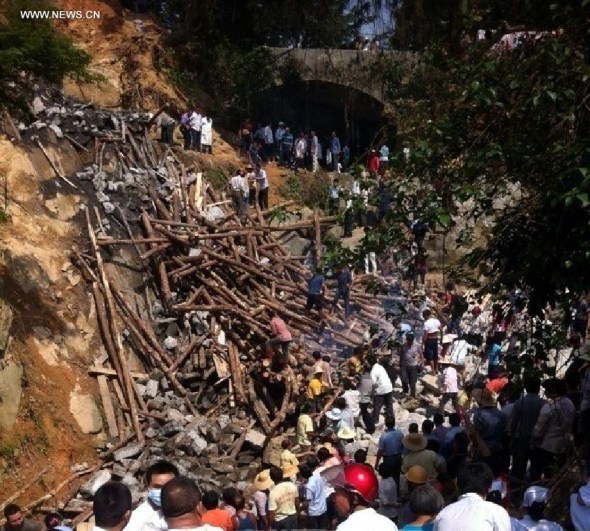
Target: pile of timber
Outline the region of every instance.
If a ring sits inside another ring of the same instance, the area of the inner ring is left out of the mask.
[[[292,256],[275,235],[288,230],[311,236],[316,261],[322,257],[321,235],[335,219],[321,217],[317,210],[312,219],[282,225],[270,223],[268,213],[252,207],[244,222],[235,215],[223,193],[216,192],[193,166],[188,171],[171,149],[153,143],[145,131],[128,128],[102,142],[97,140],[96,162],[85,169],[75,184],[94,187],[100,207],[86,208],[88,242],[74,250],[74,258],[88,283],[95,307],[105,352],[88,369],[97,379],[110,438],[103,464],[69,503],[73,512],[103,482],[113,477],[125,481],[137,496],[141,474],[155,459],[168,458],[206,488],[235,484],[252,478],[262,463],[264,449],[270,439],[283,431],[305,390],[314,349],[332,355],[336,366],[339,353],[367,341],[369,325],[392,326],[382,315],[390,296],[367,293],[362,274],[352,288],[351,301],[356,313],[345,323],[341,304],[329,317],[327,326],[320,331],[317,313],[305,311],[309,270],[303,264],[305,256]],[[270,334],[269,323],[274,311],[285,320],[294,337],[288,360],[280,363],[264,348]],[[143,285],[131,289],[125,280],[128,267],[141,269]],[[336,282],[329,281],[329,306]],[[134,265],[128,262],[134,252]]]

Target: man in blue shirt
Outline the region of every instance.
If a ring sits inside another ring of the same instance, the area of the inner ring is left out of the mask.
[[[327,508],[327,504],[326,500],[327,496],[327,485],[325,480],[320,473],[322,469],[319,459],[315,455],[308,458],[306,461],[307,466],[312,470],[312,475],[308,480],[305,489],[305,497],[308,503],[307,511],[308,515],[307,526],[308,529],[328,529]]]
[[[282,136],[280,151],[280,163],[283,163],[285,166],[290,167],[292,162],[292,152],[294,141],[293,135],[290,131],[288,126]]]
[[[331,154],[333,167],[333,171],[338,171],[338,164],[341,151],[341,147],[340,142],[337,136],[336,137],[336,132],[332,132],[332,135],[329,144],[329,150]]]
[[[345,320],[348,320],[350,313],[350,287],[353,281],[351,272],[346,264],[341,268],[337,278],[337,287],[332,306],[332,312],[336,307],[339,299],[342,298],[344,304]]]
[[[325,279],[320,270],[317,270],[308,282],[308,291],[306,309],[309,313],[314,307],[317,311],[320,322],[321,327],[325,326],[325,317],[323,309],[323,297],[326,290]]]
[[[402,460],[402,455],[403,444],[402,446],[403,433],[399,430],[395,429],[395,417],[387,417],[385,420],[386,431],[380,437],[378,443],[378,448],[375,465],[377,469],[382,458],[384,463],[392,467],[394,479],[399,489],[399,482]]]

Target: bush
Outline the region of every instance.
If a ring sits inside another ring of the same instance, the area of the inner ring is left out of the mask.
[[[87,71],[92,58],[88,53],[76,47],[69,37],[60,34],[55,31],[48,20],[33,19],[23,19],[19,13],[23,10],[52,10],[46,4],[38,0],[16,0],[10,3],[4,18],[0,20],[0,107],[27,109],[25,96],[31,93],[33,80],[37,77],[41,77],[51,82],[60,83],[67,75],[79,81],[88,82],[98,81],[102,78]]]
[[[311,173],[306,172],[302,173],[291,173],[286,176],[284,184],[280,188],[280,194],[287,199],[293,200],[308,207],[326,209],[327,205],[329,187],[331,183],[329,175],[323,172]]]

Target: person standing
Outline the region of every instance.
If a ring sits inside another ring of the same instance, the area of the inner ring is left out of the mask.
[[[384,168],[388,165],[389,159],[389,149],[387,145],[383,144],[380,149],[379,152],[380,166]]]
[[[128,487],[121,482],[115,481],[109,481],[100,487],[94,495],[93,502],[93,511],[95,519],[94,530],[111,531],[122,531],[126,526],[130,519],[132,504],[132,496]]]
[[[438,342],[440,333],[441,325],[440,321],[432,315],[431,311],[428,309],[423,312],[424,326],[422,341],[424,352],[424,358],[428,363],[435,375],[438,371]]]
[[[268,193],[269,185],[267,175],[265,170],[261,167],[261,163],[256,165],[255,179],[257,183],[258,187],[258,203],[261,210],[265,210],[268,209]]]
[[[156,118],[156,125],[161,128],[161,137],[160,141],[163,143],[172,144],[174,143],[174,133],[176,122],[172,117],[165,112],[163,112]]]
[[[281,159],[282,164],[286,167],[290,167],[292,163],[292,155],[294,140],[293,134],[291,132],[289,127],[286,128],[282,136],[280,147]]]
[[[264,149],[267,162],[268,161],[272,161],[274,158],[274,137],[271,124],[270,122],[264,127]]]
[[[544,475],[547,480],[564,464],[571,446],[570,438],[576,412],[574,404],[566,395],[567,389],[564,381],[556,378],[551,378],[542,383],[548,400],[541,408],[538,419],[533,430],[532,439],[533,452],[531,456],[530,481],[537,481]]]
[[[342,522],[337,526],[336,531],[397,531],[397,526],[388,518],[377,513],[372,506],[378,496],[378,479],[373,469],[365,464],[354,463],[344,466],[342,473],[330,478],[329,483],[334,489],[333,502],[337,513]]]
[[[305,156],[307,145],[304,133],[301,132],[295,143],[294,149],[295,155],[295,168],[305,168]]]
[[[194,481],[186,477],[177,477],[166,484],[162,490],[162,511],[166,519],[167,529],[181,530],[222,531],[221,528],[212,526],[203,522],[201,518],[202,510],[200,490]]]
[[[277,346],[279,346],[282,354],[282,358],[283,363],[287,363],[289,346],[292,341],[292,335],[283,319],[279,315],[277,311],[273,309],[273,316],[270,322],[270,327],[272,338],[268,341],[268,345],[273,349]]]
[[[458,500],[444,508],[435,519],[434,527],[436,531],[487,531],[511,531],[510,517],[504,508],[492,502],[486,501],[486,497],[493,481],[492,471],[488,465],[479,461],[465,464],[459,471],[457,478],[457,484],[461,494]]]
[[[324,312],[324,308],[323,297],[326,291],[325,278],[319,269],[317,269],[308,282],[308,292],[307,296],[306,309],[308,312],[314,308],[317,310],[320,323],[320,329],[326,325],[326,320]]]
[[[340,141],[336,134],[336,132],[332,132],[329,144],[329,150],[331,157],[331,163],[334,171],[338,171],[338,165],[341,152],[341,146]]]
[[[183,136],[184,142],[184,150],[189,150],[191,145],[190,121],[191,111],[187,111],[181,115],[180,122],[180,130]]]
[[[212,119],[206,116],[203,116],[201,127],[201,148],[202,152],[212,154]]]
[[[402,459],[403,446],[402,445],[403,433],[399,430],[395,428],[396,424],[395,417],[392,416],[385,419],[385,431],[380,437],[378,443],[378,449],[375,464],[376,470],[383,459],[383,463],[390,467],[392,475],[399,490],[399,483]]]
[[[412,331],[405,332],[405,344],[401,346],[400,361],[400,374],[402,385],[402,389],[404,393],[410,392],[411,397],[416,397],[416,386],[419,368],[424,365],[424,360],[422,350],[422,346],[414,341],[414,335]]]
[[[341,267],[337,277],[337,286],[332,305],[332,312],[334,311],[340,298],[342,298],[344,304],[345,320],[346,322],[350,315],[350,290],[353,280],[352,274],[347,264]]]
[[[281,469],[275,466],[270,469],[270,477],[274,483],[274,487],[271,488],[268,499],[268,521],[271,528],[278,531],[283,530],[291,531],[297,528],[297,516],[300,506],[299,493],[297,487],[289,479],[284,477]]]
[[[527,467],[531,453],[531,439],[533,431],[544,403],[544,401],[539,395],[541,383],[538,377],[530,376],[524,379],[525,396],[521,397],[514,405],[512,412],[510,423],[510,432],[512,443],[512,476],[520,480],[525,478]]]
[[[245,154],[249,152],[250,146],[252,142],[252,125],[248,117],[240,126],[239,137],[240,135],[240,153],[243,149]]]
[[[502,411],[498,409],[496,400],[492,392],[485,388],[483,389],[475,389],[473,392],[473,398],[479,406],[473,417],[473,424],[469,431],[476,441],[476,449],[475,454],[478,460],[486,462],[492,469],[501,468],[503,461],[503,452],[502,437],[506,430],[508,420],[506,416]]]
[[[197,151],[201,151],[201,139],[202,119],[202,115],[195,108],[190,116],[190,148]]]
[[[247,200],[249,193],[248,181],[244,170],[239,170],[230,180],[230,190],[233,206],[236,213],[242,222],[244,221],[246,214]]]
[[[457,398],[459,389],[458,386],[458,374],[454,364],[449,362],[442,372],[443,386],[444,390],[439,405],[439,413],[444,415],[446,403],[450,400],[455,410],[457,406]]]
[[[389,377],[384,367],[378,361],[377,357],[373,354],[366,359],[371,367],[371,377],[373,384],[373,408],[372,417],[375,424],[379,424],[379,416],[384,405],[386,418],[394,416],[393,407],[393,386]]]
[[[333,216],[337,215],[339,207],[339,200],[340,192],[339,179],[334,177],[332,184],[329,189],[328,196],[328,215]]]
[[[278,150],[278,164],[279,166],[283,164],[282,145],[282,140],[285,133],[285,127],[283,122],[279,122],[276,130],[274,134],[275,143]]]
[[[369,411],[369,406],[371,405],[373,393],[373,381],[370,372],[370,367],[364,366],[361,374],[358,389],[360,395],[359,402],[360,411],[363,424],[365,431],[369,434],[373,434],[375,431],[375,424],[372,415]]]
[[[350,149],[348,145],[346,143],[342,149],[342,169],[343,171],[347,171],[349,167],[350,163]]]
[[[321,475],[319,470],[320,466],[320,462],[317,456],[311,456],[305,461],[312,473],[305,487],[305,498],[307,502],[307,529],[316,529],[320,530],[328,528],[327,505],[327,484],[325,480]]]
[[[367,164],[367,168],[370,173],[375,177],[378,173],[380,161],[379,157],[376,152],[375,150],[371,150],[371,151],[368,158]]]
[[[312,166],[312,172],[317,172],[319,169],[319,143],[318,138],[315,131],[311,131],[310,136],[310,151]]]
[[[146,472],[145,481],[148,488],[147,499],[142,503],[132,512],[131,517],[126,527],[127,531],[166,531],[167,527],[165,519],[161,509],[161,493],[163,486],[180,474],[176,466],[166,461],[159,461],[148,467]]]

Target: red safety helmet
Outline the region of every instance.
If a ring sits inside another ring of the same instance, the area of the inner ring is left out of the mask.
[[[370,503],[376,499],[378,491],[378,480],[373,468],[365,464],[356,463],[345,465],[339,465],[329,468],[322,472],[322,475],[331,486],[341,488],[359,495],[366,501]]]

